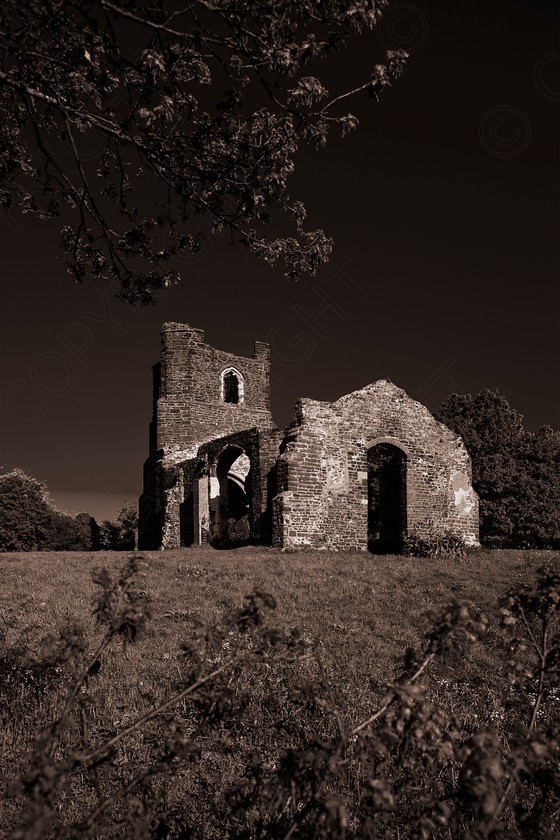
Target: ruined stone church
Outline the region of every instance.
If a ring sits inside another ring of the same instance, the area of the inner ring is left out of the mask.
[[[206,543],[223,548],[251,543],[286,548],[304,547],[398,552],[407,535],[453,534],[472,545],[478,544],[478,498],[472,487],[470,458],[461,438],[437,421],[426,408],[388,380],[379,380],[332,402],[298,399],[293,420],[283,432],[274,423],[270,409],[270,346],[256,340],[251,358],[214,349],[204,341],[204,332],[181,323],[164,323],[161,333],[161,361],[153,367],[153,416],[150,426],[149,456],[144,466],[144,485],[139,507],[139,549],[175,548]]]

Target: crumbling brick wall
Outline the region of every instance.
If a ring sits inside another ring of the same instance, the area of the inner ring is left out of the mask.
[[[270,357],[268,345],[256,341],[252,358],[214,349],[204,341],[204,332],[184,324],[168,323],[162,327],[161,362],[153,368],[154,405],[150,433],[150,455],[144,467],[144,491],[140,501],[139,548],[177,547],[223,537],[222,531],[237,524],[226,499],[231,499],[224,471],[234,464],[234,456],[240,452],[250,465],[241,498],[243,512],[238,521],[249,522],[251,540],[284,548],[297,546],[367,550],[372,482],[368,490],[368,450],[387,443],[400,453],[402,469],[402,536],[451,533],[474,545],[478,543],[478,499],[472,488],[470,459],[461,439],[432,417],[429,411],[387,380],[381,380],[331,403],[302,399],[297,404],[294,420],[283,433],[274,425],[270,411]],[[233,391],[225,379],[228,370],[234,373]]]
[[[249,521],[252,541],[263,544],[271,544],[272,526],[270,516],[272,496],[277,488],[270,489],[270,477],[274,470],[282,434],[277,428],[261,429],[253,428],[215,439],[199,447],[196,457],[182,464],[183,477],[182,484],[186,492],[193,492],[193,484],[202,473],[203,478],[202,485],[210,500],[217,489],[216,481],[221,458],[231,450],[247,457],[250,465],[250,476]],[[214,520],[215,512],[210,504],[206,527],[209,539],[217,538],[217,528]],[[181,539],[182,544],[190,544],[186,539]],[[192,542],[199,541],[193,536]]]
[[[406,462],[406,513],[405,534],[452,533],[472,544],[478,544],[478,500],[471,484],[470,458],[461,439],[432,417],[429,411],[387,380],[381,380],[331,403],[307,399],[298,402],[293,423],[288,427],[283,452],[278,462],[279,492],[275,499],[273,544],[280,547],[309,545],[318,548],[366,549],[368,537],[368,448],[381,443],[390,443],[403,451]]]
[[[144,490],[139,505],[139,548],[180,547],[185,527],[184,516],[185,478],[181,465],[198,457],[200,446],[216,439],[251,429],[276,429],[270,411],[270,350],[267,343],[255,341],[252,358],[215,349],[204,341],[204,331],[180,323],[168,322],[163,325],[161,332],[161,360],[153,369],[153,414],[150,426],[150,454],[144,466]],[[239,383],[238,402],[228,402],[224,390],[224,374],[230,370],[234,372]]]
[[[267,427],[273,425],[270,409],[270,350],[266,343],[255,341],[253,357],[245,357],[216,349],[204,342],[204,332],[184,324],[169,322],[164,324],[161,333],[161,369],[155,385],[159,390],[155,405],[156,449],[163,449],[166,460],[180,461],[193,456],[196,450],[203,442],[252,427]],[[238,403],[228,403],[223,399],[221,374],[232,367],[241,375],[242,397]]]

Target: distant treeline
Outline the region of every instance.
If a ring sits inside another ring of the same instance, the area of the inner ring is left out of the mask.
[[[137,510],[131,506],[122,508],[115,521],[104,520],[100,524],[88,513],[82,513],[72,516],[58,510],[49,495],[46,485],[18,468],[0,476],[0,551],[62,551],[133,550],[135,546],[135,533],[137,526]]]
[[[522,417],[497,390],[484,389],[478,395],[452,395],[446,399],[435,417],[461,436],[471,456],[473,485],[480,498],[480,537],[483,545],[490,548],[560,548],[560,433],[545,425],[535,433],[525,430]]]

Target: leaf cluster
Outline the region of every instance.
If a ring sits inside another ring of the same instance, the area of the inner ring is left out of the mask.
[[[473,486],[480,498],[480,540],[489,547],[540,548],[560,548],[560,433],[545,425],[533,434],[523,427],[523,418],[498,391],[485,389],[475,396],[453,394],[446,399],[435,417],[461,436],[471,456]]]
[[[467,552],[467,548],[463,540],[459,537],[451,533],[446,533],[440,534],[433,532],[421,536],[417,534],[412,534],[403,538],[403,554],[406,556],[413,556],[430,558],[445,557],[461,558],[466,556]]]
[[[99,548],[98,538],[99,530],[94,518],[84,513],[73,517],[57,509],[48,492],[46,485],[20,469],[15,469],[0,476],[0,551],[84,550],[85,551]]]
[[[249,0],[202,0],[181,4],[166,0],[28,0],[3,0],[0,19],[0,206],[45,218],[61,218],[62,241],[71,274],[79,282],[90,276],[111,278],[125,300],[146,302],[179,277],[169,261],[185,249],[196,254],[208,233],[226,234],[272,265],[282,260],[288,278],[315,271],[329,256],[333,244],[321,229],[304,230],[305,207],[291,198],[287,184],[300,143],[324,146],[331,127],[340,127],[343,134],[356,127],[357,118],[340,110],[348,97],[363,93],[373,100],[402,73],[407,54],[400,50],[388,50],[384,62],[374,65],[369,79],[333,95],[307,67],[319,68],[319,61],[347,47],[353,38],[377,25],[387,0]],[[280,215],[294,226],[293,235],[266,235],[264,225]]]

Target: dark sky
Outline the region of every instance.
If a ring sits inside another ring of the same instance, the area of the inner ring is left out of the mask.
[[[546,0],[421,0],[394,4],[378,31],[338,58],[327,74],[331,95],[364,80],[381,56],[381,45],[408,48],[412,55],[405,74],[377,104],[352,102],[348,109],[360,116],[360,129],[343,140],[333,137],[323,152],[301,151],[291,185],[293,196],[306,202],[309,227],[321,227],[335,238],[336,248],[328,268],[296,284],[225,240],[213,238],[198,257],[176,261],[184,282],[161,296],[156,306],[139,311],[117,301],[112,292],[94,281],[75,287],[60,258],[57,227],[21,216],[0,220],[3,290],[0,373],[0,456],[5,467],[19,466],[46,482],[57,504],[69,511],[87,510],[98,518],[113,517],[125,501],[139,496],[151,408],[151,365],[158,360],[160,324],[171,319],[204,329],[209,344],[249,356],[255,338],[272,344],[273,411],[277,424],[285,426],[299,395],[330,401],[380,378],[388,378],[434,411],[449,392],[475,393],[484,387],[497,388],[524,417],[528,429],[560,424],[558,390],[559,262],[558,239],[560,170],[559,151],[560,54],[557,3]]]

